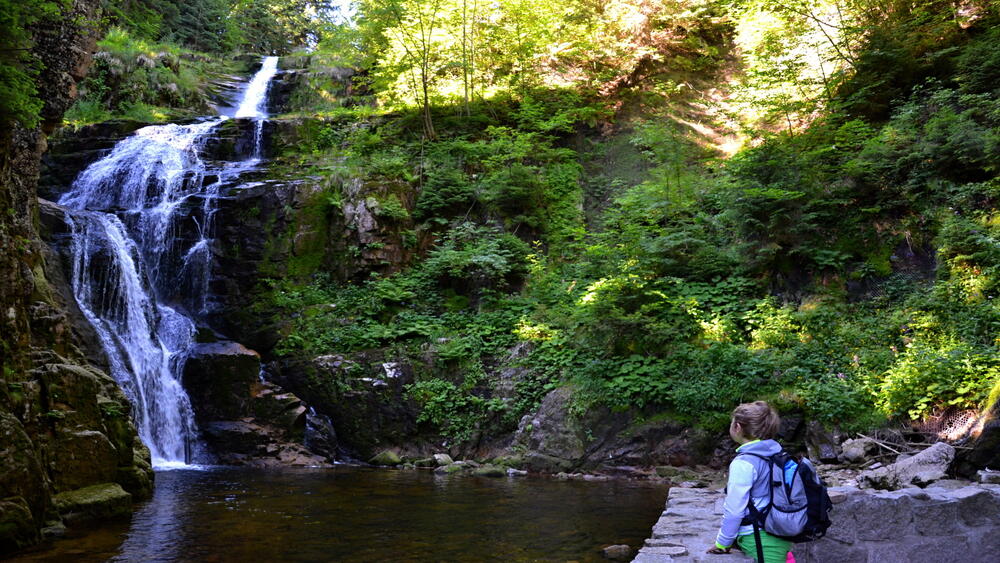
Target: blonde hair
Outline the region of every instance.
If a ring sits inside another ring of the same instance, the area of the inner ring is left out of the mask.
[[[757,401],[750,403],[742,403],[732,411],[732,420],[741,426],[743,436],[752,439],[773,439],[777,434],[780,423],[780,418],[776,411],[765,401]]]

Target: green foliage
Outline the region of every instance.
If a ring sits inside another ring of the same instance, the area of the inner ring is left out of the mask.
[[[411,384],[407,388],[409,395],[421,405],[422,409],[417,422],[430,422],[446,437],[456,442],[467,441],[479,427],[494,413],[502,411],[505,407],[504,403],[497,399],[485,399],[472,393],[467,389],[456,387],[453,383],[438,379],[432,379]]]
[[[915,419],[931,414],[934,408],[944,406],[963,408],[975,408],[983,405],[991,388],[1000,376],[1000,355],[993,349],[976,350],[964,344],[933,346],[916,344],[909,347],[887,373],[879,393],[878,406],[892,416],[906,415]]]
[[[271,54],[286,54],[319,38],[321,28],[329,24],[336,11],[329,0],[130,0],[126,2],[103,0],[102,7],[111,23],[137,37],[147,41],[172,43],[187,49],[213,53],[228,53],[235,49],[256,53]]]
[[[195,54],[168,43],[156,43],[120,27],[112,27],[99,43],[100,50],[94,55],[94,62],[86,79],[80,84],[78,101],[66,112],[65,121],[71,125],[78,126],[114,118],[121,118],[147,122],[157,122],[203,114],[210,110],[211,82],[225,74],[244,71],[239,64]]]
[[[6,124],[15,120],[27,128],[34,128],[37,124],[43,103],[37,96],[35,80],[40,68],[40,62],[32,52],[33,45],[31,31],[31,26],[57,18],[67,5],[60,0],[0,0],[0,123]]]
[[[529,22],[515,0],[491,4],[491,27],[449,2],[376,1],[360,3],[358,27],[330,29],[326,57],[369,66],[372,92],[388,110],[362,115],[353,127],[332,126],[312,136],[297,154],[318,164],[346,156],[352,175],[388,187],[372,202],[383,228],[404,232],[416,257],[397,274],[351,283],[274,281],[271,306],[292,317],[279,354],[316,354],[386,347],[431,359],[409,392],[424,407],[421,419],[454,439],[467,439],[486,424],[511,424],[556,386],[571,384],[580,392],[576,412],[596,405],[669,415],[713,429],[723,429],[733,405],[761,397],[825,423],[859,431],[888,417],[921,417],[945,408],[975,408],[997,388],[1000,268],[997,163],[1000,108],[993,97],[996,52],[995,9],[982,5],[981,19],[954,26],[956,14],[939,3],[879,4],[845,1],[841,11],[822,11],[815,2],[662,3],[645,9],[639,31],[624,25],[639,9],[636,3],[535,5]],[[720,162],[679,104],[655,109],[654,102],[677,97],[721,61],[727,33],[708,20],[727,14],[747,52],[745,78],[735,93],[754,141],[730,159]],[[522,367],[510,402],[490,400],[490,375],[505,367]],[[662,75],[665,60],[691,75]],[[635,104],[622,93],[645,88]]]

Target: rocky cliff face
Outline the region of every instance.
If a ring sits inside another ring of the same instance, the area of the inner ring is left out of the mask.
[[[98,357],[88,358],[83,351],[87,337],[74,322],[74,302],[62,289],[60,268],[54,266],[55,259],[39,241],[36,191],[40,158],[46,147],[46,135],[52,131],[76,96],[76,83],[85,76],[95,44],[94,28],[100,1],[76,0],[63,8],[61,14],[32,28],[35,54],[44,70],[37,76],[38,91],[44,102],[41,127],[31,130],[11,122],[0,128],[0,238],[0,428],[0,555],[40,541],[42,528],[54,533],[65,522],[90,515],[111,516],[129,508],[130,499],[149,495],[152,475],[146,453],[129,418],[129,405],[115,383],[93,363],[103,361]],[[78,491],[98,486],[83,497]]]

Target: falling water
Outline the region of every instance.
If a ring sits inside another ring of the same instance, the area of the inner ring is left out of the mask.
[[[264,58],[261,68],[251,81],[247,88],[242,102],[236,112],[235,117],[240,118],[255,118],[255,137],[253,158],[258,160],[261,156],[263,121],[266,116],[266,91],[269,83],[277,71],[278,56]]]
[[[206,312],[211,259],[212,218],[220,187],[257,163],[261,154],[261,132],[268,83],[276,72],[277,57],[267,57],[243,94],[237,117],[255,117],[255,137],[252,160],[211,169],[199,154],[210,134],[227,118],[218,117],[187,125],[146,126],[117,144],[108,155],[87,167],[58,202],[69,210],[66,217],[72,232],[72,287],[81,310],[94,327],[109,358],[110,370],[131,401],[141,438],[150,449],[155,467],[191,463],[196,431],[191,405],[179,379],[185,358],[194,342],[195,324],[187,313],[163,303],[159,296],[176,295],[178,286],[187,288],[190,314]],[[179,227],[189,214],[196,227],[195,241],[180,236]]]

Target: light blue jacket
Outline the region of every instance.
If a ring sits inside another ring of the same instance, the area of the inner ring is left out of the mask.
[[[730,463],[726,497],[724,502],[722,524],[716,540],[717,547],[724,548],[731,547],[737,537],[753,533],[753,527],[749,525],[741,525],[742,519],[748,515],[748,505],[751,498],[759,510],[766,508],[770,499],[770,479],[763,479],[758,476],[769,468],[765,461],[754,456],[738,456]],[[776,441],[768,439],[749,442],[736,449],[737,453],[751,453],[767,457],[780,452],[782,448]]]

